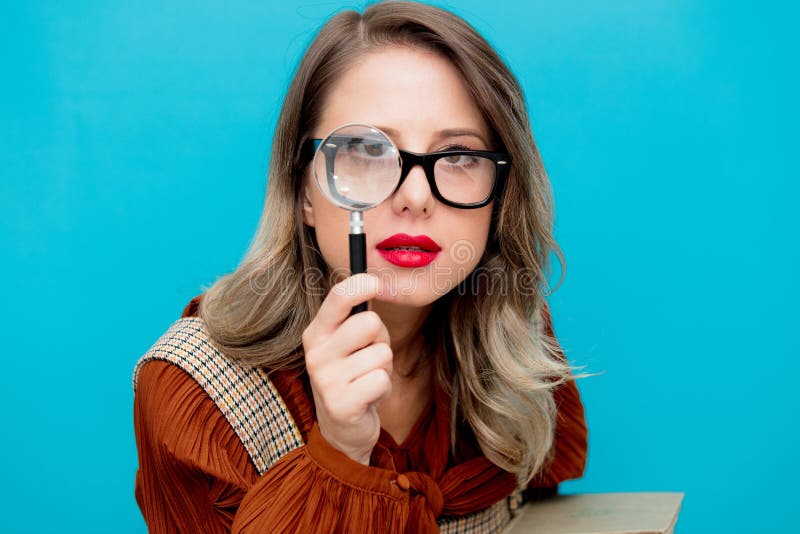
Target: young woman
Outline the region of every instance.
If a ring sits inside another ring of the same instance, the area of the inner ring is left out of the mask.
[[[242,264],[189,304],[183,315],[140,361],[135,371],[135,424],[140,463],[135,496],[152,532],[483,532],[503,529],[523,499],[556,492],[559,482],[583,475],[588,439],[582,407],[571,371],[554,338],[543,294],[550,251],[560,252],[552,236],[552,210],[549,184],[531,134],[521,89],[498,55],[466,22],[446,11],[417,3],[385,2],[334,16],[318,33],[297,70],[276,128],[265,206],[258,232]],[[434,165],[406,165],[402,181],[387,200],[365,213],[368,273],[348,276],[348,213],[324,198],[312,175],[313,142],[344,124],[371,124],[387,134],[404,155],[436,153]],[[448,172],[482,164],[482,186],[471,191],[448,181]],[[352,306],[369,301],[369,311],[349,315]],[[511,165],[508,174],[498,169],[501,160]]]

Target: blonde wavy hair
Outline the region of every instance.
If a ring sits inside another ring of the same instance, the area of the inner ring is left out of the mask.
[[[373,4],[362,13],[343,10],[323,25],[304,55],[285,98],[274,136],[265,204],[257,232],[239,267],[207,288],[198,310],[214,343],[230,357],[247,366],[259,366],[267,370],[303,369],[302,333],[314,317],[330,287],[329,270],[318,249],[313,228],[304,225],[302,217],[302,185],[311,157],[301,149],[320,117],[327,91],[347,67],[365,54],[391,46],[419,47],[443,55],[457,68],[492,131],[496,147],[511,154],[513,164],[501,198],[496,199],[487,248],[476,269],[458,287],[437,300],[424,328],[439,385],[451,395],[451,428],[453,451],[457,456],[457,428],[471,430],[487,459],[517,476],[521,483],[527,482],[551,459],[556,413],[552,390],[574,377],[555,340],[545,332],[547,279],[551,251],[564,263],[563,256],[552,235],[554,214],[550,185],[532,135],[522,92],[516,79],[492,47],[465,21],[445,10],[419,3],[390,1]]]

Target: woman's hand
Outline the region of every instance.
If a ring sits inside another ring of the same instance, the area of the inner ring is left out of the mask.
[[[352,307],[377,296],[381,289],[380,280],[374,275],[363,273],[349,277],[334,286],[323,302],[316,316],[305,330],[302,339],[305,355],[305,362],[313,392],[318,424],[322,435],[334,447],[356,461],[368,466],[371,453],[380,433],[380,420],[377,410],[377,404],[391,392],[392,353],[388,331],[378,315],[371,310],[348,317]]]

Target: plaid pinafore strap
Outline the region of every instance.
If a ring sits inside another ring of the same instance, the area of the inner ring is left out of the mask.
[[[202,319],[195,317],[184,317],[175,322],[167,331],[139,360],[134,368],[133,383],[135,392],[140,368],[150,360],[163,360],[178,366],[186,372],[204,389],[224,415],[244,446],[259,475],[263,475],[277,460],[292,450],[304,444],[301,434],[282,398],[264,371],[258,368],[244,368],[231,361],[211,344]],[[520,491],[481,511],[460,518],[441,518],[438,523],[441,532],[449,534],[467,534],[498,533],[508,525],[520,499]]]
[[[150,360],[163,360],[178,366],[189,374],[205,391],[221,411],[241,441],[259,474],[263,475],[272,464],[292,450],[304,444],[301,434],[282,398],[264,371],[259,368],[246,368],[238,365],[226,357],[211,343],[201,318],[195,317],[185,317],[176,321],[158,341],[139,360],[134,369],[133,382],[135,391],[140,367]]]
[[[441,533],[452,534],[496,534],[502,532],[509,523],[513,517],[510,504],[512,499],[518,499],[515,494],[482,510],[464,517],[454,518],[445,518],[437,521]],[[517,509],[515,505],[513,509]]]

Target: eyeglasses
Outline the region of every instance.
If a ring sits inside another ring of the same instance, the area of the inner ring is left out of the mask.
[[[421,154],[398,149],[399,155],[400,178],[395,191],[401,186],[412,168],[418,165],[422,166],[432,193],[441,202],[449,206],[465,209],[479,208],[488,205],[500,192],[510,169],[511,157],[507,154],[498,152],[469,150],[450,150]],[[328,138],[329,142],[322,148],[328,161],[334,162],[338,173],[338,169],[358,169],[357,173],[363,173],[363,169],[379,165],[382,173],[387,165],[387,144],[348,136],[338,139],[334,136]],[[323,139],[307,139],[303,149],[314,153],[320,146]]]

